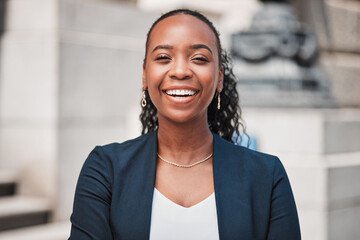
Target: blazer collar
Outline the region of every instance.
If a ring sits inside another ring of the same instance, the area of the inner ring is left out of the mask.
[[[218,220],[218,224],[220,239],[230,239],[235,236],[239,236],[239,232],[244,231],[241,226],[241,221],[240,217],[244,209],[249,207],[243,204],[241,193],[246,193],[246,185],[241,177],[244,167],[239,160],[234,157],[234,145],[221,138],[221,137],[213,133],[213,171],[215,194]],[[140,189],[133,191],[134,196],[128,196],[127,199],[134,199],[129,205],[123,207],[129,209],[134,209],[135,206],[142,217],[136,217],[128,220],[129,227],[135,224],[142,234],[145,239],[149,239],[151,219],[152,201],[156,175],[157,150],[158,146],[157,135],[157,131],[148,134],[145,145],[143,145],[143,149],[138,149],[142,152],[141,157],[146,156],[147,162],[142,159],[136,159],[134,164],[138,166],[133,168],[131,174],[140,174],[137,180],[142,186]],[[144,169],[147,172],[144,177]],[[128,214],[134,216],[133,212]],[[140,164],[141,161],[141,170],[139,170]]]

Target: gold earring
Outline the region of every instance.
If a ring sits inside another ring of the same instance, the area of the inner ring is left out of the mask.
[[[218,92],[218,97],[217,98],[218,102],[217,105],[217,109],[220,110],[221,104],[220,92]]]
[[[142,98],[141,105],[143,108],[146,107],[147,104],[146,99],[145,90],[143,90],[143,94]]]

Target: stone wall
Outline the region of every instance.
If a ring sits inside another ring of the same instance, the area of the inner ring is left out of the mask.
[[[70,215],[76,183],[81,167],[88,154],[95,146],[128,139],[140,135],[140,124],[137,120],[140,112],[140,106],[142,83],[142,62],[144,55],[145,37],[148,29],[155,18],[154,14],[142,12],[133,7],[117,3],[75,0],[7,0],[3,6],[6,11],[6,22],[1,40],[0,75],[1,82],[0,95],[0,167],[20,171],[24,168],[29,168],[23,180],[27,194],[58,195],[57,219],[68,219]],[[30,184],[34,179],[43,179],[41,184]],[[39,192],[38,187],[45,189]]]
[[[360,140],[360,110],[348,109],[275,109],[277,108],[267,109],[246,108],[244,112],[244,117],[247,123],[249,133],[257,139],[259,150],[265,152],[279,156],[287,171],[292,187],[297,205],[303,239],[330,240],[349,240],[358,239],[360,235],[358,224],[360,217],[360,207],[359,203],[360,195]]]
[[[360,1],[336,0],[326,0],[325,3],[330,33],[330,46],[326,49],[324,49],[322,60],[322,65],[327,72],[332,82],[332,86],[334,96],[342,107],[360,107],[360,78],[357,76],[360,76]]]

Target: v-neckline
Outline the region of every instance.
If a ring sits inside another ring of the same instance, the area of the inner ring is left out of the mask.
[[[161,193],[156,187],[154,187],[154,191],[156,191],[156,193],[172,205],[173,205],[181,209],[185,209],[188,210],[192,209],[197,208],[205,204],[212,199],[212,198],[215,194],[215,192],[213,192],[207,197],[201,201],[189,207],[185,207],[181,205],[174,202]]]

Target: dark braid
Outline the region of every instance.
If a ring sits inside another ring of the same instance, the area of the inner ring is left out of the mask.
[[[241,117],[241,109],[239,105],[239,96],[236,87],[236,78],[233,73],[231,60],[227,53],[222,49],[218,32],[210,21],[205,16],[198,12],[186,9],[177,9],[164,14],[153,23],[147,35],[146,48],[147,49],[150,34],[158,22],[168,17],[180,14],[185,14],[193,16],[206,23],[212,30],[216,36],[218,52],[219,52],[219,64],[223,69],[224,73],[223,84],[223,89],[220,94],[221,98],[221,107],[219,111],[217,108],[217,92],[214,93],[214,97],[208,108],[207,116],[210,130],[227,140],[227,141],[234,142],[232,138],[235,132],[235,136],[240,136],[239,126],[244,133],[245,131],[245,127],[244,122]],[[147,104],[142,110],[140,116],[140,120],[142,124],[142,134],[154,131],[158,128],[157,110],[151,100],[147,90],[145,90],[145,93]],[[146,60],[146,52],[145,54],[144,65]]]

